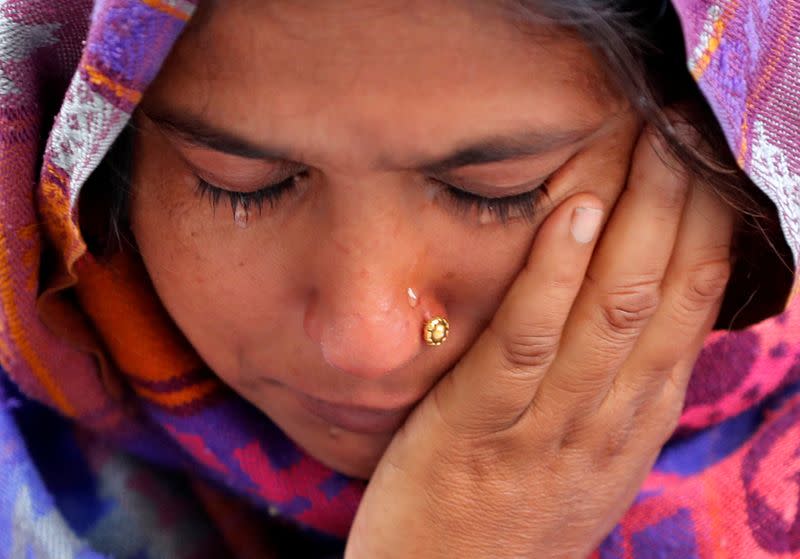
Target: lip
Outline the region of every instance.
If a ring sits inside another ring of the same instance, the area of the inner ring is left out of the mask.
[[[311,397],[305,394],[297,394],[299,402],[305,409],[319,418],[332,425],[351,432],[366,434],[382,434],[394,432],[401,426],[416,404],[415,403],[399,408],[383,409],[336,404]]]

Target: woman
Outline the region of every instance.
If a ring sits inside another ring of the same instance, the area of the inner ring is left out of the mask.
[[[240,2],[203,4],[188,24],[191,3],[113,1],[88,5],[7,4],[4,14],[14,42],[4,84],[8,204],[3,210],[5,270],[3,363],[22,406],[3,417],[8,440],[17,444],[8,462],[7,555],[58,543],[61,557],[99,552],[119,556],[320,555],[345,548],[348,557],[549,557],[618,556],[792,556],[800,546],[777,467],[797,423],[792,384],[797,325],[790,313],[768,322],[787,298],[796,246],[796,159],[774,146],[773,113],[753,109],[776,102],[761,86],[743,86],[749,102],[726,112],[714,94],[720,33],[739,21],[736,11],[679,4],[693,48],[690,64],[706,81],[722,125],[756,184],[735,170],[723,136],[681,68],[676,22],[667,10],[559,6],[553,2]],[[791,7],[762,7],[785,25],[777,30],[755,18],[789,54],[797,16]],[[37,134],[54,104],[60,106],[37,177]],[[777,60],[751,70],[796,84],[797,70]],[[797,110],[780,115],[785,148],[798,141]],[[44,402],[78,427],[68,427],[28,401]],[[172,502],[171,514],[153,521],[152,502]],[[648,477],[659,450],[677,426],[682,429]],[[690,372],[705,339],[706,344],[681,416]],[[757,325],[740,333],[709,333],[715,322],[722,328]],[[776,161],[785,162],[781,177],[766,175]],[[767,406],[778,410],[772,422],[759,416]],[[697,496],[703,486],[727,493]],[[53,465],[67,455],[69,468]]]

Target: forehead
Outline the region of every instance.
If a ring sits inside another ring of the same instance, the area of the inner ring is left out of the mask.
[[[452,0],[397,1],[393,0],[238,0],[205,4],[179,42],[144,103],[190,113],[256,141],[268,135],[315,152],[314,139],[336,137],[338,148],[364,151],[378,144],[394,151],[426,146],[435,151],[436,140],[495,133],[515,127],[548,130],[586,127],[599,123],[613,101],[596,61],[581,42],[559,29],[525,27],[503,15],[495,3]]]

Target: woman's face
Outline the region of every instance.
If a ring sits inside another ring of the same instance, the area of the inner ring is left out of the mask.
[[[200,15],[181,40],[144,102],[138,122],[131,220],[133,233],[162,303],[203,359],[227,384],[258,407],[313,456],[346,474],[367,477],[412,406],[450,369],[486,325],[524,261],[538,226],[557,203],[578,192],[593,192],[610,207],[622,189],[639,124],[629,107],[610,91],[598,65],[581,42],[552,30],[526,28],[509,20],[488,3],[457,1],[239,1]],[[421,336],[425,320],[438,315],[448,318],[452,331],[443,346],[428,347]]]

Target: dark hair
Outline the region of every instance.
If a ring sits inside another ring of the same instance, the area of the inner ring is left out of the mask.
[[[669,1],[625,0],[583,0],[567,2],[552,0],[505,0],[503,7],[514,22],[535,26],[549,24],[568,28],[593,49],[606,71],[611,87],[628,100],[647,123],[656,130],[672,153],[690,172],[715,188],[718,194],[743,214],[757,214],[762,217],[756,198],[757,188],[748,188],[749,180],[736,164],[716,119],[687,68],[683,38],[679,20]],[[688,125],[703,141],[702,147],[686,144],[686,134],[680,134]],[[665,112],[665,107],[671,108],[669,117]]]
[[[782,235],[773,202],[757,188],[737,165],[718,122],[688,70],[680,22],[669,1],[624,0],[500,0],[496,3],[511,21],[534,32],[544,24],[573,32],[591,48],[606,71],[610,87],[627,99],[649,125],[654,128],[677,161],[736,209],[741,217],[735,241],[736,264],[717,325],[724,328],[743,327],[781,311],[793,281],[790,251]],[[126,227],[133,130],[128,126],[114,144],[101,165],[84,187],[80,210],[84,232],[91,251],[96,254],[106,254],[121,249],[124,244],[134,245]],[[704,142],[699,146],[689,144],[678,131],[683,126],[690,126]],[[83,217],[103,215],[101,221],[88,226]]]

